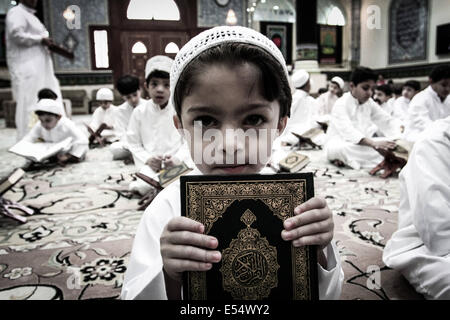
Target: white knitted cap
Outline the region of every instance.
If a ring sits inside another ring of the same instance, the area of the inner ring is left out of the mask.
[[[300,88],[304,86],[307,82],[309,80],[310,76],[308,72],[302,69],[298,69],[300,70],[295,71],[293,75],[292,76],[292,84],[293,84],[295,88]]]
[[[344,80],[341,78],[337,76],[333,77],[331,80],[331,82],[334,82],[338,84],[341,90],[345,89],[344,88]]]
[[[157,55],[149,59],[146,64],[145,71],[145,79],[154,71],[159,70],[157,71],[162,71],[166,72],[170,74],[172,66],[174,60],[166,56],[161,55]]]
[[[42,111],[51,113],[56,114],[61,116],[64,115],[64,111],[63,107],[61,103],[55,100],[49,99],[41,99],[33,109],[34,112],[38,111]]]
[[[99,101],[113,101],[113,93],[111,89],[107,88],[102,88],[98,90],[96,94],[96,100]]]
[[[176,56],[172,67],[170,76],[171,102],[174,106],[174,94],[177,83],[182,73],[188,64],[203,52],[217,45],[230,42],[251,44],[263,49],[277,60],[283,69],[287,80],[288,78],[288,73],[285,60],[281,52],[273,42],[273,41],[262,34],[252,29],[239,26],[219,26],[202,32],[193,38],[185,45],[181,49]]]

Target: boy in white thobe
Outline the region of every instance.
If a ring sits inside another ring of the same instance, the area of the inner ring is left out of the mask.
[[[409,105],[408,114],[408,119],[404,134],[404,139],[413,142],[418,138],[419,134],[429,126],[433,124],[436,120],[445,118],[450,115],[450,99],[449,95],[450,91],[450,65],[442,65],[434,68],[429,77],[430,79],[430,85],[425,89],[414,97]]]
[[[100,106],[96,108],[94,112],[89,126],[92,130],[98,134],[103,136],[109,140],[114,140],[115,136],[114,130],[115,114],[116,106],[112,105],[113,98],[113,93],[111,89],[107,88],[102,88],[97,91],[96,96],[96,100],[100,102]],[[90,137],[90,142],[93,142],[94,137]]]
[[[278,145],[293,144],[298,143],[298,138],[291,133],[293,132],[299,134],[303,133],[314,127],[319,127],[319,125],[316,121],[318,117],[318,105],[315,99],[309,95],[310,89],[311,89],[310,76],[308,72],[304,70],[297,70],[292,76],[292,85],[296,88],[292,98],[291,114],[287,122],[286,128],[281,136],[277,140],[274,147],[278,148]]]
[[[394,139],[400,137],[400,125],[399,121],[393,118],[387,113],[371,98],[372,94],[372,89],[375,85],[376,75],[371,69],[363,67],[359,67],[352,73],[350,85],[350,92],[345,93],[335,104],[333,108],[330,124],[327,134],[328,140],[325,147],[328,160],[340,166],[347,165],[354,169],[367,168],[373,168],[384,159],[376,149],[391,149],[395,147],[395,143],[384,139],[372,139],[374,125],[387,137]]]
[[[318,106],[318,113],[323,122],[328,122],[332,111],[332,109],[335,103],[342,94],[344,87],[344,80],[337,76],[336,76],[331,79],[328,91],[322,94],[316,99]]]
[[[428,299],[450,299],[450,160],[450,117],[435,121],[433,125],[423,132],[415,143],[414,147],[407,164],[400,173],[400,200],[398,229],[387,243],[383,253],[383,260],[387,266],[400,271],[417,291]]]
[[[23,139],[23,140],[34,143],[44,142],[53,143],[60,142],[69,137],[73,138],[71,144],[67,150],[58,154],[57,157],[59,163],[74,162],[82,161],[88,149],[88,140],[85,134],[76,126],[74,122],[67,118],[62,116],[63,112],[63,105],[57,101],[49,99],[41,99],[38,103],[34,110],[39,117],[39,121]]]
[[[169,76],[173,60],[165,56],[155,56],[147,61],[145,72],[146,84],[151,99],[145,105],[141,105],[135,108],[130,119],[127,131],[127,139],[128,147],[133,157],[137,171],[141,170],[143,166],[148,166],[153,175],[157,173],[164,167],[169,167],[180,163],[184,158],[180,160],[181,155],[177,154],[183,144],[182,136],[178,132],[173,123],[173,117],[175,114],[173,106],[169,103],[170,91],[170,83]],[[130,190],[138,193],[144,195],[151,189],[151,185],[139,179],[130,184]],[[189,156],[188,150],[184,153]]]
[[[140,97],[141,93],[139,81],[137,77],[127,75],[120,78],[117,83],[117,89],[125,101],[124,103],[116,108],[114,114],[114,127],[115,133],[119,141],[115,142],[111,145],[111,150],[113,154],[113,160],[124,160],[131,157],[126,138],[126,133],[131,115],[134,109],[140,105],[145,105],[148,101]]]
[[[59,83],[54,74],[53,63],[49,52],[46,46],[50,44],[49,34],[45,27],[35,15],[36,0],[21,0],[18,6],[11,8],[8,12],[6,18],[6,31],[5,35],[6,39],[7,59],[8,69],[11,76],[11,83],[14,100],[16,101],[16,108],[15,121],[17,129],[17,140],[22,139],[29,130],[30,115],[32,114],[31,108],[36,104],[38,91],[44,88],[48,88],[54,91],[61,103],[61,95]]]
[[[402,130],[404,130],[405,125],[408,118],[408,114],[409,106],[410,102],[415,95],[420,92],[420,82],[413,80],[409,80],[403,85],[402,89],[401,96],[395,100],[394,107],[393,116],[401,121],[402,125]]]
[[[278,48],[268,39],[254,30],[242,27],[217,27],[203,32],[188,42],[177,55],[170,74],[172,95],[171,99],[176,111],[175,123],[177,128],[183,128],[192,156],[198,143],[202,151],[208,151],[209,144],[204,143],[203,133],[198,137],[193,133],[197,120],[203,128],[213,127],[222,134],[228,130],[258,127],[279,132],[284,129],[291,104],[291,95],[284,58]],[[179,180],[162,190],[146,210],[137,231],[121,294],[122,299],[178,299],[181,292],[181,273],[189,270],[203,272],[220,261],[220,255],[210,244],[213,238],[202,233],[198,222],[181,216],[180,185]],[[321,299],[337,299],[340,294],[343,278],[340,259],[332,242],[332,214],[324,201],[314,198],[296,208],[298,215],[286,220],[281,236],[286,241],[291,241],[294,246],[318,244],[318,256],[325,260],[317,264],[319,281],[319,295]],[[262,173],[272,150],[273,139],[261,141],[259,135],[254,135],[246,146],[239,140],[240,150],[256,142],[258,155],[263,158],[255,165],[239,163],[223,164],[224,157],[228,158],[236,149],[234,138],[213,142],[214,155],[219,155],[220,159],[211,159],[209,154],[197,164],[192,174],[215,174]],[[262,90],[263,76],[266,81],[278,80],[267,90],[274,90],[270,96],[276,100],[271,103]],[[199,55],[210,55],[214,58],[199,66],[194,63],[200,60]],[[301,227],[312,232],[303,234],[299,227],[299,222],[304,217],[312,218]],[[273,72],[264,72],[260,64],[263,59]],[[239,50],[235,50],[234,44],[243,45]],[[320,226],[313,223],[320,216]],[[177,234],[183,236],[176,242]],[[254,59],[250,65],[246,59]],[[174,230],[168,230],[177,225]],[[171,259],[170,252],[174,254]]]

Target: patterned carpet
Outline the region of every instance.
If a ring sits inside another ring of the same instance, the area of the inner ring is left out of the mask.
[[[30,172],[4,197],[34,208],[37,212],[23,225],[0,216],[0,299],[91,299],[118,298],[137,225],[143,212],[137,210],[138,199],[127,191],[128,184],[134,179],[134,167],[113,160],[108,149],[94,149],[89,151],[85,162],[42,172]],[[305,151],[313,161],[302,171],[310,171],[315,173],[315,193],[326,198],[335,216],[335,237],[340,252],[345,274],[345,282],[341,299],[421,299],[399,273],[384,266],[381,259],[383,247],[396,227],[399,198],[398,181],[396,177],[385,180],[371,176],[366,172],[338,168],[323,160],[323,151]],[[0,176],[4,176],[14,168],[23,164],[23,159],[6,151],[14,142],[15,130],[4,128],[4,122],[0,122]],[[75,116],[78,124],[86,118]]]

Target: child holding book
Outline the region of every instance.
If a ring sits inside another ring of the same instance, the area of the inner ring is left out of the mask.
[[[100,104],[93,113],[91,121],[89,127],[95,133],[90,135],[89,140],[90,143],[93,143],[96,138],[96,136],[101,138],[99,140],[104,142],[108,139],[113,141],[115,136],[113,131],[114,127],[114,114],[117,107],[111,104],[114,98],[112,89],[106,88],[102,88],[97,91],[96,95],[96,99]]]
[[[288,81],[288,75],[284,59],[278,48],[267,38],[254,30],[242,27],[217,27],[201,33],[193,39],[178,53],[171,71],[172,100],[177,114],[174,118],[176,126],[183,131],[196,166],[192,174],[248,174],[261,173],[269,159],[276,134],[283,131],[288,117],[292,98]],[[148,207],[138,228],[122,291],[122,299],[180,299],[182,273],[186,271],[206,271],[221,260],[221,253],[214,250],[219,240],[203,234],[204,226],[190,219],[181,216],[180,199],[180,184],[178,180],[165,188]],[[284,221],[284,229],[280,236],[286,241],[292,241],[293,246],[318,245],[319,296],[323,299],[337,299],[340,295],[343,277],[338,253],[331,241],[333,237],[333,221],[332,214],[324,199],[313,198],[294,209],[295,216]],[[257,129],[260,134],[249,141],[236,141],[232,139],[214,142],[213,159],[207,156],[210,145],[203,135],[193,134],[197,127],[206,135],[210,129],[225,133],[227,129],[236,130]],[[255,146],[260,157],[255,165],[246,160],[224,165],[222,161]],[[202,161],[196,162],[197,147],[206,155]]]
[[[82,160],[88,150],[88,139],[78,127],[69,119],[63,116],[64,113],[62,104],[56,100],[48,99],[42,99],[37,104],[34,111],[40,120],[22,140],[32,143],[38,143],[42,142],[53,143],[58,143],[70,137],[71,141],[70,145],[56,155],[57,161],[61,164],[65,164],[71,162],[78,162]]]

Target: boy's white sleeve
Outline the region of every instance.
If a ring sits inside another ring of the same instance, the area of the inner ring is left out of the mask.
[[[89,126],[90,126],[92,130],[96,131],[100,126],[102,122],[100,118],[100,112],[102,111],[98,109],[102,107],[98,107],[94,112],[92,116],[92,118]]]
[[[87,136],[78,128],[76,126],[72,121],[67,119],[69,122],[69,129],[71,133],[72,139],[73,137],[71,148],[69,151],[70,154],[78,158],[81,158],[86,154],[89,149],[89,142]]]
[[[11,38],[14,39],[15,43],[25,46],[29,47],[34,45],[38,45],[41,43],[42,39],[49,36],[48,33],[38,34],[33,34],[26,32],[27,26],[27,21],[21,12],[17,11],[12,11],[7,17],[6,25]]]
[[[339,299],[341,294],[343,281],[344,281],[344,274],[342,268],[339,254],[337,249],[333,242],[332,242],[324,249],[324,253],[327,259],[327,271],[318,263],[318,270],[319,294],[319,300],[335,300]]]
[[[372,105],[372,112],[371,114],[372,120],[385,135],[387,137],[393,139],[401,137],[401,121],[393,117],[373,101],[371,101]]]
[[[25,141],[33,143],[37,142],[39,138],[42,138],[41,132],[41,128],[40,121],[38,121],[26,135],[23,139],[23,141]]]
[[[127,129],[126,136],[127,146],[129,150],[133,155],[136,158],[142,163],[146,164],[146,163],[152,155],[147,151],[145,149],[143,143],[144,143],[141,132],[142,132],[140,120],[142,117],[139,109],[135,109],[131,115]]]
[[[131,300],[132,299],[149,299],[162,300],[167,299],[162,269],[163,263],[160,251],[160,237],[165,226],[175,215],[175,210],[169,201],[161,196],[162,192],[153,201],[146,210],[139,224],[133,244],[131,255],[130,259],[128,263],[121,294],[121,299]],[[170,188],[162,191],[170,192]]]
[[[366,136],[360,131],[354,127],[346,111],[346,106],[345,104],[346,100],[337,101],[332,110],[331,121],[341,136],[344,140],[354,144],[358,144]]]

